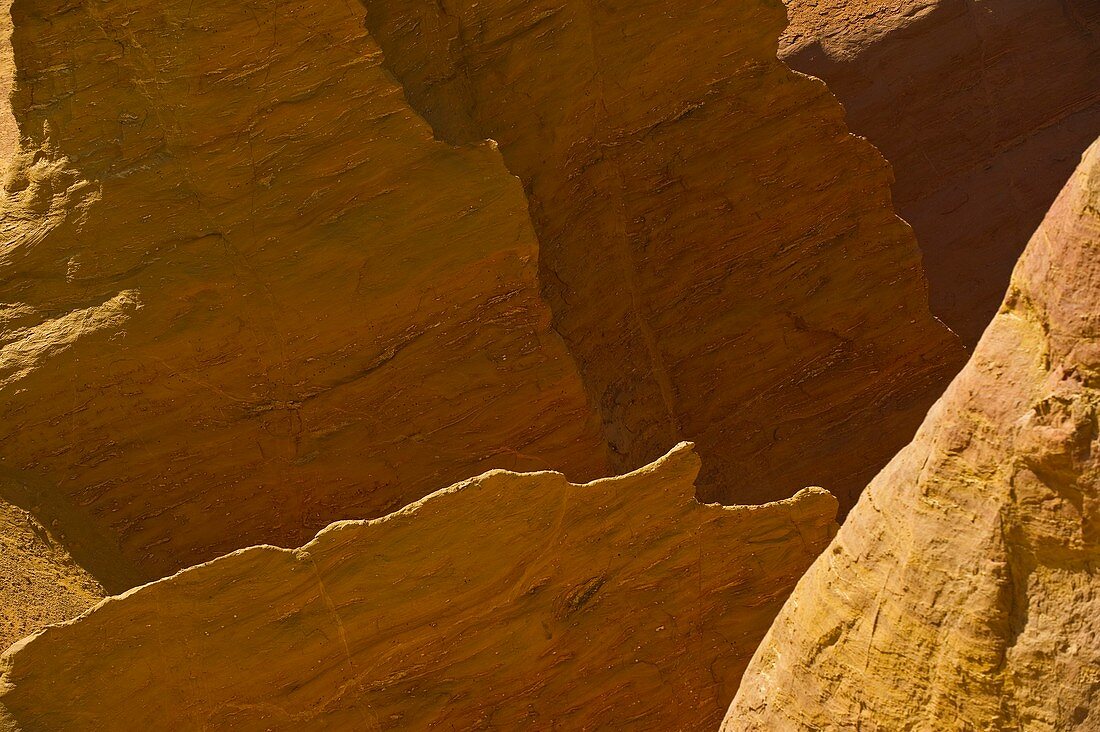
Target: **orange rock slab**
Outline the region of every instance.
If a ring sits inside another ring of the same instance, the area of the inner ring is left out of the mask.
[[[754,657],[724,724],[724,730],[959,729],[1085,730],[1100,727],[1100,637],[1096,625],[1100,612],[1100,215],[1100,145],[1093,145],[1026,249],[1001,308],[966,367],[933,409],[915,438],[870,485],[829,548],[802,579]]]
[[[46,629],[11,648],[0,661],[0,706],[14,730],[207,728],[220,730],[626,728],[640,730],[716,728],[752,651],[796,580],[835,533],[836,500],[820,489],[808,489],[785,501],[751,508],[698,504],[694,497],[699,461],[688,445],[680,445],[662,460],[625,476],[575,486],[558,473],[518,474],[496,471],[453,485],[383,519],[335,523],[299,550],[251,547],[107,600],[72,622]]]
[[[441,486],[491,468],[560,469],[579,480],[607,475],[607,448],[576,368],[539,295],[536,242],[522,189],[490,142],[458,148],[436,140],[385,70],[357,5],[274,0],[256,4],[122,1],[106,5],[58,0],[17,0],[13,6],[15,87],[12,104],[22,139],[0,197],[0,453],[4,468],[65,501],[74,526],[96,527],[144,581],[251,544],[297,545],[334,520],[385,515]]]
[[[364,0],[368,25],[413,104],[443,139],[461,143],[489,137],[498,141],[507,166],[524,182],[539,243],[542,290],[600,414],[617,469],[631,469],[662,454],[679,438],[694,441],[703,457],[700,496],[729,503],[760,502],[785,497],[808,484],[824,485],[849,509],[861,489],[904,443],[964,360],[958,340],[930,316],[917,243],[890,206],[890,170],[875,149],[848,133],[840,106],[820,82],[793,73],[775,57],[786,18],[775,0],[587,2],[574,0]]]
[[[870,146],[847,133],[840,108],[821,84],[792,73],[773,57],[784,18],[774,1],[681,7],[662,0],[637,5],[529,4],[312,3],[265,0],[258,5],[14,0],[12,112],[20,135],[0,199],[0,467],[57,498],[71,524],[107,541],[112,558],[83,564],[113,593],[134,584],[97,574],[94,563],[146,581],[247,545],[297,545],[333,520],[384,515],[440,486],[488,469],[559,470],[582,481],[644,465],[683,438],[696,439],[705,458],[701,497],[747,503],[789,496],[805,484],[822,483],[851,505],[858,490],[907,436],[962,354],[956,339],[929,316],[915,242],[889,205],[887,165]]]

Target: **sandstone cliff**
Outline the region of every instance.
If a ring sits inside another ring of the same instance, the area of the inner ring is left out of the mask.
[[[20,730],[97,729],[574,729],[621,728],[653,730],[716,728],[753,649],[799,576],[835,533],[836,500],[815,488],[782,502],[753,507],[702,506],[692,497],[699,461],[685,444],[651,466],[623,477],[572,486],[559,473],[517,474],[496,471],[455,485],[383,519],[333,524],[300,550],[252,547],[107,600],[76,621],[48,629],[12,647],[0,663],[0,710],[6,708],[9,727]]]
[[[755,656],[725,723],[726,730],[957,729],[1058,730],[1100,727],[1100,635],[1095,630],[1100,611],[1100,427],[1100,142],[1094,145],[1025,250],[1004,303],[967,366],[931,412],[916,437],[870,485],[831,546],[803,578]]]
[[[1015,262],[1100,125],[1100,4],[1091,0],[787,0],[791,23],[783,39],[781,56],[796,69],[824,79],[846,107],[852,131],[868,137],[892,163],[896,174],[895,201],[899,212],[917,231],[931,288],[932,309],[968,343],[975,343],[996,311]]]
[[[11,0],[3,0],[0,4],[0,169],[5,168],[18,146],[18,132],[11,108],[5,101],[9,99],[12,89],[14,70],[13,50],[10,41],[13,30],[10,13]]]
[[[0,345],[0,450],[5,466],[66,499],[79,523],[112,537],[139,576],[149,579],[252,543],[295,545],[335,519],[385,514],[441,486],[495,466],[534,471],[554,467],[584,480],[607,475],[606,448],[572,362],[537,291],[537,245],[521,188],[490,143],[458,148],[433,140],[430,128],[407,106],[353,5],[277,0],[254,4],[122,1],[107,6],[66,0],[17,0],[13,8],[17,87],[12,103],[24,138],[0,203],[0,301],[6,303]]]
[[[839,105],[820,83],[793,73],[776,59],[777,42],[786,18],[775,0],[590,2],[579,0],[364,0],[369,26],[412,102],[442,138],[463,144],[489,137],[499,141],[507,166],[524,181],[539,242],[542,289],[600,414],[619,469],[632,468],[661,454],[678,438],[693,440],[704,458],[700,489],[706,499],[743,503],[785,497],[807,484],[824,484],[848,508],[876,471],[903,445],[962,361],[957,341],[928,315],[924,280],[913,235],[890,209],[888,168],[874,148],[848,134]]]
[[[335,519],[381,516],[445,484],[491,468],[559,470],[580,481],[639,466],[685,437],[696,438],[707,460],[700,495],[748,502],[787,495],[818,482],[840,493],[844,505],[910,433],[959,356],[958,343],[928,314],[915,241],[889,207],[887,166],[871,147],[846,133],[840,108],[820,83],[793,74],[773,58],[783,14],[771,0],[686,8],[666,0],[623,6],[469,4],[459,7],[262,0],[258,3],[17,0],[12,8],[15,88],[11,103],[21,136],[0,200],[0,460],[19,482],[43,486],[72,524],[104,539],[112,556],[89,561],[144,581],[253,543],[298,544]],[[133,585],[96,574],[110,592]]]

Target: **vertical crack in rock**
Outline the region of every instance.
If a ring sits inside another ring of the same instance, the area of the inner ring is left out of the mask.
[[[783,502],[747,507],[704,506],[695,501],[693,482],[701,466],[690,445],[679,445],[663,459],[630,474],[577,486],[557,473],[518,474],[495,471],[455,484],[381,519],[335,523],[298,551],[253,546],[110,599],[74,621],[48,629],[12,647],[0,662],[0,710],[20,732],[88,726],[106,730],[158,727],[228,729],[301,729],[303,725],[335,729],[628,728],[641,730],[716,728],[752,650],[803,571],[835,534],[837,501],[821,489],[808,489]],[[160,648],[163,664],[182,671],[149,680],[149,653]]]
[[[498,141],[508,168],[523,181],[538,238],[541,286],[557,327],[574,355],[620,469],[634,468],[664,451],[675,439],[693,439],[706,459],[699,492],[707,499],[748,502],[782,497],[807,484],[825,484],[849,507],[859,490],[905,441],[962,360],[956,339],[929,314],[919,255],[912,233],[891,211],[888,167],[868,144],[847,134],[841,108],[820,83],[791,71],[774,57],[785,17],[777,2],[679,4],[658,0],[630,4],[565,0],[470,2],[466,0],[364,0],[368,26],[409,99],[442,139],[464,142],[488,137]]]

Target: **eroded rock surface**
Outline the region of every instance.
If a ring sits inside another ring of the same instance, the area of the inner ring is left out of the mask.
[[[497,471],[460,483],[380,520],[333,524],[300,550],[252,547],[108,600],[72,623],[48,629],[11,648],[0,663],[0,704],[14,729],[439,729],[610,728],[653,730],[716,728],[752,651],[799,576],[835,533],[836,500],[820,489],[807,489],[792,499],[762,506],[729,508],[696,503],[693,482],[700,464],[688,445],[682,445],[651,466],[626,476],[575,486],[558,473],[516,474]]]
[[[363,8],[349,4],[272,0],[256,3],[124,0],[106,5],[65,0],[17,0],[13,8],[16,88],[12,103],[24,138],[0,199],[0,453],[5,467],[28,481],[43,482],[72,509],[72,524],[100,524],[142,578],[150,579],[252,543],[298,544],[335,519],[383,515],[451,482],[496,467],[524,470],[559,469],[578,480],[607,476],[606,446],[577,372],[538,293],[537,246],[522,190],[490,143],[459,148],[437,141],[381,65],[381,53],[363,27]]]
[[[833,543],[801,581],[754,658],[725,723],[725,730],[968,729],[1059,730],[1096,728],[1100,723],[1100,637],[1095,628],[1100,612],[1100,168],[1100,143],[1093,146],[1028,246],[1016,270],[1006,299],[969,363],[935,407],[913,441],[869,486]]]
[[[333,520],[384,515],[435,488],[491,468],[556,469],[579,481],[638,467],[687,436],[698,440],[707,459],[700,495],[743,503],[785,496],[812,482],[836,490],[845,505],[912,430],[959,355],[958,343],[928,315],[915,243],[889,206],[888,169],[873,148],[846,133],[840,108],[820,83],[793,74],[773,58],[783,16],[776,2],[613,5],[367,3],[263,0],[259,3],[17,0],[12,8],[15,89],[11,104],[22,136],[0,202],[0,459],[19,481],[48,486],[76,525],[93,526],[143,581],[250,544],[296,545]]]
[[[49,624],[71,619],[98,602],[105,594],[103,587],[74,560],[59,538],[27,511],[0,499],[0,650]]]
[[[932,309],[969,344],[975,343],[996,311],[1015,262],[1087,146],[1100,130],[1100,5],[1092,0],[786,0],[791,20],[780,54],[794,68],[824,79],[846,107],[851,130],[865,136],[884,153],[896,172],[894,201],[901,216],[914,227],[924,253],[924,266],[930,282]]]
[[[916,242],[890,208],[888,168],[874,148],[847,133],[841,108],[821,83],[794,74],[775,57],[785,20],[782,6],[773,0],[592,2],[578,0],[364,0],[368,24],[412,102],[442,138],[463,144],[489,137],[499,141],[506,163],[524,182],[539,239],[542,288],[603,420],[619,468],[632,468],[663,453],[676,438],[695,441],[703,458],[700,495],[733,504],[787,497],[806,484],[824,484],[847,508],[878,469],[902,446],[963,360],[956,339],[930,317]]]

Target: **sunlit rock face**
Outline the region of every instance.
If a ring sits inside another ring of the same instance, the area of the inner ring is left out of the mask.
[[[913,441],[869,486],[833,543],[801,581],[752,661],[725,723],[725,730],[831,729],[1091,729],[1100,724],[1100,698],[1097,694],[1100,642],[1095,623],[1100,611],[1100,442],[1100,142],[1090,150],[1031,241],[1017,267],[1006,298],[969,363],[935,407]]]
[[[333,524],[300,550],[252,547],[105,601],[85,616],[14,645],[0,663],[0,727],[5,713],[13,730],[136,729],[296,730],[307,729],[716,729],[753,650],[800,575],[835,534],[836,499],[816,488],[782,502],[748,508],[698,504],[694,496],[699,459],[683,444],[657,462],[626,476],[576,486],[557,473],[516,474],[497,471],[457,484],[380,520]]]
[[[63,543],[67,537],[57,535],[27,510],[0,500],[0,649],[4,649],[17,640],[50,624],[64,621],[76,616],[104,597],[104,589],[70,554]]]
[[[441,486],[490,469],[558,470],[577,481],[633,470],[692,438],[705,458],[698,491],[705,500],[749,503],[788,497],[806,485],[824,485],[849,508],[861,487],[906,439],[960,360],[960,345],[928,312],[916,242],[889,205],[889,169],[872,147],[847,133],[841,108],[820,83],[794,74],[774,58],[784,13],[773,0],[684,6],[664,0],[624,6],[470,4],[253,2],[15,0],[12,10],[11,110],[19,132],[0,200],[0,468],[54,500],[66,536],[85,531],[100,550],[83,564],[111,593],[254,543],[297,546],[333,520],[382,516]]]

